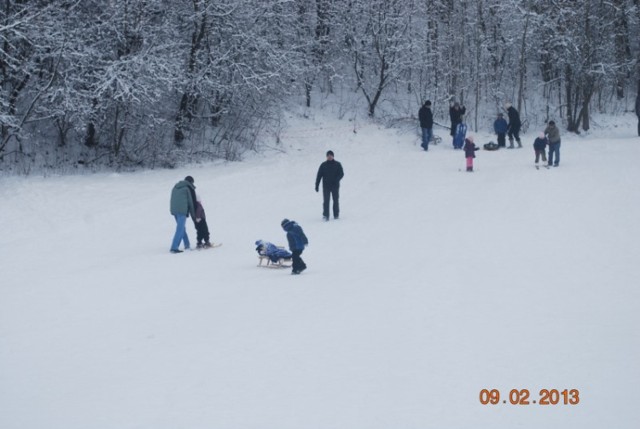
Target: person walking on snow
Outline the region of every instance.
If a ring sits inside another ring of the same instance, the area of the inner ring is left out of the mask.
[[[422,133],[422,142],[421,146],[425,151],[429,151],[428,150],[429,143],[433,136],[433,115],[431,109],[431,101],[427,100],[424,104],[419,110],[418,114]]]
[[[301,255],[304,249],[308,244],[308,240],[302,228],[294,221],[285,218],[281,223],[281,227],[287,232],[287,237],[289,248],[292,254],[292,275],[296,275],[299,274],[307,268],[307,266],[301,257]]]
[[[183,242],[185,250],[190,249],[190,244],[186,229],[186,220],[189,215],[195,220],[195,189],[193,177],[187,176],[185,179],[177,183],[172,190],[170,201],[170,212],[174,217],[176,221],[176,228],[170,250],[171,253],[182,253],[179,249],[180,243]]]
[[[509,101],[506,105],[509,120],[508,129],[508,137],[511,145],[507,148],[514,148],[514,137],[518,144],[518,148],[522,148],[522,146],[519,134],[521,127],[521,121],[519,113],[512,105]]]
[[[465,139],[464,149],[466,161],[466,172],[473,172],[473,160],[475,157],[475,153],[479,148],[475,145],[473,136],[469,136],[469,137]]]
[[[205,210],[204,210],[200,196],[196,193],[196,201],[194,222],[197,233],[197,249],[208,248],[212,247],[210,240],[210,234],[206,218]]]
[[[457,131],[458,124],[462,123],[463,119],[463,116],[466,112],[466,108],[463,104],[462,107],[458,102],[454,102],[450,107],[449,113],[450,115],[451,125],[450,134],[454,140],[456,135]],[[462,141],[459,146],[462,147]]]
[[[547,160],[546,155],[546,148],[548,141],[543,131],[535,140],[533,144],[534,149],[535,153],[535,165],[538,169],[538,164],[540,157],[544,164]]]
[[[330,199],[333,198],[333,213],[334,219],[338,219],[340,211],[339,202],[339,195],[340,181],[344,176],[344,172],[341,163],[335,160],[333,151],[329,150],[326,154],[327,160],[320,165],[317,175],[315,185],[315,191],[318,192],[320,181],[322,181],[323,187],[323,219],[328,222],[329,218],[329,211]]]
[[[553,165],[554,167],[558,167],[560,160],[560,147],[561,143],[560,132],[554,121],[549,121],[547,126],[544,132],[548,139],[549,144],[548,165],[549,166]]]
[[[506,147],[506,141],[505,137],[508,130],[508,126],[507,122],[504,118],[502,113],[498,113],[498,117],[494,122],[494,130],[497,135],[498,145],[499,149],[500,148]]]

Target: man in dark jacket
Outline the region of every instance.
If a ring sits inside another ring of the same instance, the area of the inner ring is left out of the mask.
[[[560,160],[560,148],[561,142],[560,131],[555,122],[551,120],[548,124],[543,133],[547,136],[549,148],[548,157],[548,166],[558,167]]]
[[[295,275],[299,274],[307,268],[306,263],[302,260],[301,255],[305,247],[308,243],[308,240],[302,228],[294,221],[285,219],[281,222],[281,226],[287,233],[287,237],[289,248],[292,254],[292,274]]]
[[[330,198],[333,198],[333,213],[334,219],[339,219],[339,194],[340,182],[344,175],[343,169],[340,163],[334,159],[334,153],[330,150],[326,154],[327,160],[320,165],[317,175],[315,185],[316,192],[318,192],[321,179],[323,183],[323,217],[325,221],[329,221],[329,212]]]
[[[424,104],[419,110],[419,117],[420,125],[422,132],[422,142],[421,147],[427,152],[429,143],[432,138],[433,134],[433,115],[431,109],[431,101],[427,100]]]
[[[457,102],[455,102],[451,105],[449,113],[450,113],[451,127],[450,136],[455,137],[457,131],[457,127],[462,121],[462,117],[466,112],[466,108],[463,104],[462,106]]]
[[[179,248],[181,242],[184,242],[184,246],[185,250],[190,248],[190,244],[186,229],[186,218],[190,215],[195,220],[195,191],[194,180],[191,176],[187,176],[186,178],[175,185],[171,193],[170,206],[170,212],[174,217],[176,221],[176,229],[170,250],[171,253],[179,253],[183,252]]]
[[[512,105],[511,103],[506,103],[507,111],[509,120],[508,129],[508,137],[511,145],[507,148],[514,148],[514,137],[518,144],[518,148],[522,148],[522,146],[519,134],[521,127],[521,121],[519,113]]]

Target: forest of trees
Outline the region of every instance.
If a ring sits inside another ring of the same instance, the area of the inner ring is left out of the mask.
[[[292,101],[311,107],[319,98],[331,96],[379,121],[413,117],[425,99],[432,99],[436,115],[444,120],[451,99],[467,104],[469,125],[477,129],[508,100],[530,121],[538,123],[553,118],[570,131],[588,130],[592,112],[617,114],[633,104],[640,78],[640,0],[116,0],[0,0],[0,170],[22,174],[41,168],[138,168],[171,167],[192,159],[239,158],[244,151],[257,149],[260,136],[280,122],[280,115]]]

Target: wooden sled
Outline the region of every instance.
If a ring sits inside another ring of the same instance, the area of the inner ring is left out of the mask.
[[[258,256],[259,260],[258,267],[273,268],[292,268],[291,258],[287,259],[283,258],[279,258],[277,262],[273,262],[270,257],[263,253],[260,253]],[[277,246],[280,248],[285,248],[282,246]],[[263,261],[265,263],[263,266]]]

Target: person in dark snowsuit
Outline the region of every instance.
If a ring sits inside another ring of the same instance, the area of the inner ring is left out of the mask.
[[[454,149],[462,149],[465,142],[466,134],[467,130],[467,126],[464,121],[464,115],[462,115],[459,122],[456,127],[456,132],[453,141],[453,145]]]
[[[504,118],[502,113],[498,113],[498,117],[494,122],[494,131],[497,135],[498,145],[499,148],[506,147],[506,141],[505,137],[508,130],[508,126],[507,122]]]
[[[194,223],[197,233],[197,249],[208,248],[212,247],[210,240],[210,234],[208,226],[206,219],[206,214],[199,195],[196,195],[196,203],[195,212]]]
[[[537,169],[538,164],[540,157],[544,163],[547,161],[546,154],[546,148],[548,141],[544,132],[543,131],[535,141],[533,145],[535,153],[535,164]]]
[[[301,255],[306,245],[308,245],[308,240],[302,228],[294,221],[285,218],[281,223],[281,227],[287,232],[287,237],[289,248],[292,254],[292,274],[295,275],[299,274],[307,268],[307,266],[301,257]]]
[[[455,138],[457,130],[457,125],[462,122],[462,117],[466,112],[466,108],[463,104],[462,107],[458,102],[454,102],[449,111],[451,123],[450,135]]]
[[[190,249],[190,244],[185,225],[187,217],[190,215],[195,220],[195,191],[194,180],[191,176],[187,176],[186,178],[175,185],[171,193],[170,204],[170,212],[174,217],[176,221],[176,229],[170,250],[171,253],[179,253],[183,252],[179,248],[180,243],[184,241],[184,246],[185,250]]]
[[[473,172],[473,160],[475,157],[475,153],[479,148],[475,145],[473,136],[469,136],[469,137],[465,139],[464,149],[466,161],[466,172]]]
[[[419,117],[420,125],[422,132],[422,142],[421,146],[425,151],[429,151],[428,150],[429,143],[433,136],[433,114],[431,110],[431,101],[427,100],[424,104],[419,110]]]
[[[340,181],[344,176],[344,172],[341,163],[335,160],[333,151],[329,150],[326,155],[327,160],[320,165],[317,175],[315,185],[315,191],[318,192],[320,181],[323,183],[323,219],[328,222],[329,218],[329,211],[330,199],[333,198],[333,213],[334,219],[338,219],[340,211],[339,200],[339,195]]]
[[[638,136],[640,136],[640,81],[639,83],[638,94],[636,98],[635,109],[636,114],[638,118]]]
[[[507,148],[514,148],[514,137],[518,144],[518,148],[522,148],[522,146],[519,134],[521,127],[521,121],[519,113],[512,105],[511,103],[506,103],[507,111],[509,120],[508,129],[508,137],[511,145]]]

